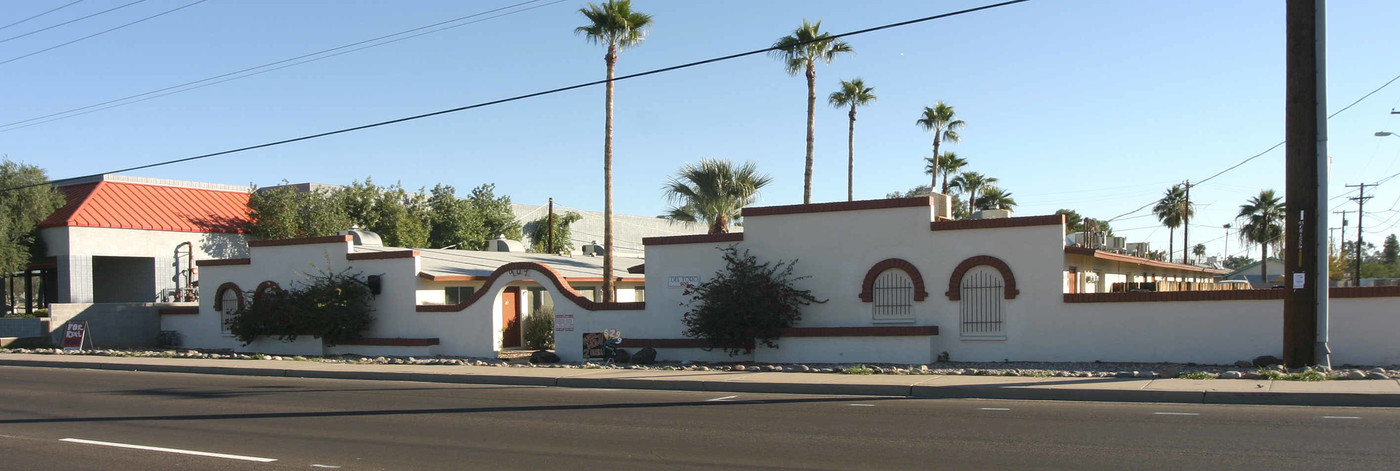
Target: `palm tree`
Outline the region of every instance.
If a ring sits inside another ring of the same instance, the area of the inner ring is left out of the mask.
[[[939,154],[937,165],[942,174],[942,193],[946,194],[949,190],[949,180],[950,176],[959,172],[969,163],[967,161],[957,156],[956,153],[950,151]]]
[[[1283,228],[1282,223],[1286,209],[1286,204],[1271,190],[1262,190],[1259,195],[1251,198],[1247,203],[1241,206],[1237,219],[1243,219],[1243,223],[1239,228],[1239,234],[1242,241],[1261,245],[1261,260],[1260,264],[1261,282],[1268,286],[1267,270],[1268,248],[1269,243],[1278,243],[1283,237]]]
[[[953,179],[949,188],[955,188],[968,195],[968,210],[970,214],[974,210],[977,197],[977,193],[983,188],[998,181],[998,179],[993,177],[988,177],[976,172],[963,172]]]
[[[957,119],[953,107],[945,104],[941,101],[937,101],[934,107],[924,107],[923,114],[915,123],[922,128],[934,132],[933,155],[938,158],[941,141],[946,141],[953,143],[961,142],[959,132],[966,124],[962,121]],[[937,186],[938,170],[938,162],[934,162],[935,166],[932,170],[933,179],[931,186]]]
[[[703,159],[697,165],[687,164],[678,171],[676,176],[663,187],[667,200],[674,205],[663,218],[676,221],[695,222],[703,221],[708,224],[710,234],[728,233],[731,222],[739,217],[744,206],[753,203],[760,189],[771,182],[771,178],[758,172],[754,163],[749,162],[736,166],[731,160]]]
[[[818,60],[829,64],[838,54],[850,53],[854,51],[848,43],[831,38],[830,34],[819,31],[821,22],[811,23],[804,19],[803,25],[795,30],[792,35],[779,38],[774,44],[772,54],[784,62],[788,73],[794,75],[805,71],[808,88],[807,114],[806,157],[804,176],[804,204],[811,204],[811,182],[813,170],[814,128],[815,100],[816,102],[815,67]]]
[[[652,18],[648,15],[630,10],[630,0],[611,0],[601,5],[590,4],[579,10],[590,22],[575,29],[575,33],[582,35],[591,43],[606,45],[607,51],[604,57],[607,77],[606,92],[604,158],[604,189],[605,193],[604,230],[603,302],[612,302],[614,298],[613,245],[612,152],[614,85],[615,67],[620,50],[639,45],[644,39],[645,29],[652,23]]]
[[[838,108],[849,106],[848,161],[848,201],[853,201],[854,136],[854,126],[856,119],[856,107],[867,105],[874,102],[877,98],[873,93],[873,87],[866,87],[861,78],[856,78],[850,81],[841,81],[841,90],[832,93],[829,97],[829,103],[833,106]]]
[[[1186,202],[1185,189],[1180,185],[1175,185],[1167,190],[1164,195],[1151,210],[1163,225],[1169,228],[1169,249],[1166,254],[1169,262],[1174,252],[1174,229],[1181,226],[1185,217],[1182,212]]]
[[[1192,254],[1196,256],[1198,260],[1205,256],[1207,250],[1205,245],[1199,243],[1192,247]]]
[[[1012,209],[1017,205],[1016,201],[1012,198],[1012,193],[994,185],[988,184],[981,191],[981,195],[977,197],[975,206],[979,209],[985,210],[994,209]]]

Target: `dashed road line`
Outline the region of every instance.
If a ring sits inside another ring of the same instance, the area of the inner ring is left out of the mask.
[[[984,408],[979,408],[979,410],[992,411],[1008,411],[1012,409],[1006,408],[982,407]]]
[[[319,464],[312,464],[311,467],[316,468],[337,469],[341,468],[340,467],[340,466],[329,465]]]
[[[1321,418],[1326,419],[1361,419],[1361,417],[1353,416],[1324,416]]]
[[[211,457],[246,461],[261,462],[265,463],[277,461],[278,459],[237,455],[187,450],[110,442],[70,438],[64,438],[59,441],[74,443],[95,445],[151,451]]]
[[[736,395],[730,395],[732,396],[728,396],[711,399],[707,400],[707,402],[713,402],[726,401],[730,399],[733,399],[739,397]]]
[[[1199,416],[1199,413],[1181,412],[1154,412],[1154,415],[1162,415],[1183,416]]]
[[[849,406],[864,407],[874,407],[874,404],[858,403],[853,403],[847,405]]]

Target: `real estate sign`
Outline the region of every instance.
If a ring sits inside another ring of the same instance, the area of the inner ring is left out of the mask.
[[[77,351],[82,349],[86,336],[88,323],[84,321],[82,322],[69,322],[65,330],[63,345],[64,351]]]

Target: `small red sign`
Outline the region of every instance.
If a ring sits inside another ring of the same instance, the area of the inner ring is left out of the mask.
[[[69,351],[81,350],[84,343],[87,327],[87,322],[69,322],[65,331],[63,345],[64,350]]]

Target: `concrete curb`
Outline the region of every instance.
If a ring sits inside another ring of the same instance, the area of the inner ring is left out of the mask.
[[[459,384],[482,384],[516,386],[700,391],[721,392],[879,396],[947,399],[984,399],[1205,404],[1325,406],[1348,407],[1400,407],[1400,394],[1380,393],[1293,392],[1229,392],[1185,390],[1103,389],[977,385],[921,385],[781,382],[773,381],[736,381],[736,375],[722,380],[590,377],[586,376],[527,376],[523,375],[324,370],[248,367],[111,363],[87,361],[59,361],[0,358],[0,366],[34,367],[199,374],[383,381],[408,381]]]

